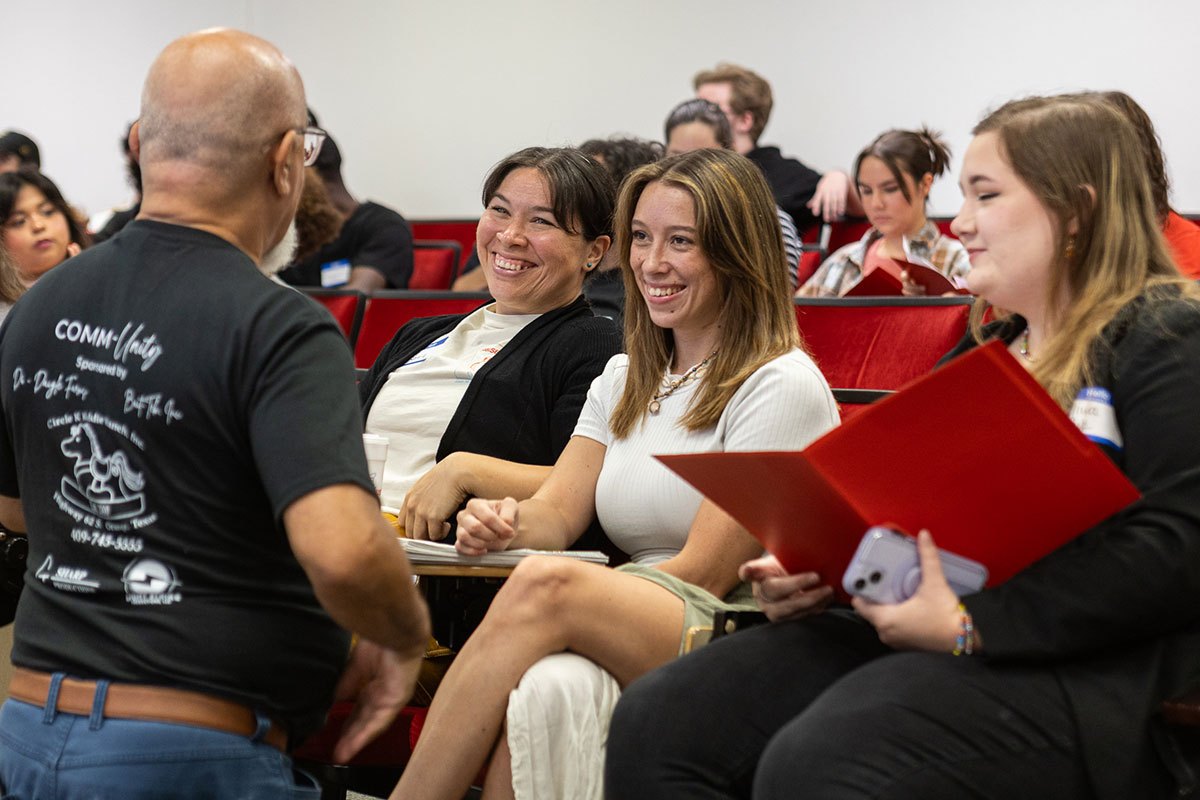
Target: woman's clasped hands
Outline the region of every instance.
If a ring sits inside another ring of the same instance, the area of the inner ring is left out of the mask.
[[[518,522],[518,502],[510,496],[501,500],[472,498],[458,515],[456,550],[463,555],[482,555],[492,551],[505,550],[516,534]]]
[[[814,572],[790,574],[773,555],[767,555],[742,564],[738,573],[740,580],[752,582],[754,597],[763,611],[772,622],[819,612],[827,607],[833,596],[833,589]]]

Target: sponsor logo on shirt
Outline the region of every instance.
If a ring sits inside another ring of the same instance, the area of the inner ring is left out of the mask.
[[[138,516],[145,511],[144,489],[145,481],[143,473],[134,470],[128,457],[123,450],[114,449],[105,454],[95,429],[89,422],[71,424],[68,436],[59,443],[61,452],[74,460],[71,476],[63,476],[60,487],[63,498],[73,506],[103,519],[112,520],[127,519]]]
[[[126,601],[133,605],[168,605],[182,601],[182,595],[178,590],[181,586],[172,569],[158,560],[145,558],[132,561],[123,572],[122,579],[126,592]]]
[[[36,572],[37,579],[44,583],[49,583],[59,590],[86,593],[95,593],[99,587],[99,582],[89,578],[89,573],[87,569],[62,565],[55,566],[52,554],[47,556]]]

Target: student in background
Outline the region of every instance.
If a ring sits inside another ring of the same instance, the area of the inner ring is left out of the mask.
[[[15,264],[19,280],[27,288],[48,271],[91,244],[90,239],[83,224],[63,197],[57,186],[46,176],[31,167],[23,167],[15,171],[0,174],[0,220],[3,242]]]
[[[1138,134],[1144,155],[1157,214],[1171,253],[1182,274],[1193,279],[1200,279],[1200,226],[1184,218],[1169,206],[1169,194],[1170,186],[1160,142],[1150,118],[1143,108],[1126,93],[1118,91],[1098,92],[1100,98],[1112,104],[1127,117]]]
[[[664,126],[664,134],[668,155],[675,155],[703,148],[715,148],[732,149],[733,137],[728,120],[717,105],[698,97],[681,103],[670,112]],[[781,230],[790,283],[793,291],[798,283],[798,266],[802,252],[800,237],[791,215],[776,203],[775,209]]]
[[[773,106],[771,85],[757,73],[735,64],[721,63],[711,70],[704,70],[694,75],[693,84],[697,97],[715,103],[727,117],[733,134],[732,149],[753,161],[762,171],[779,206],[790,215],[801,235],[819,220],[834,221],[845,215],[860,216],[861,211],[849,177],[844,171],[834,170],[822,175],[796,159],[782,156],[779,147],[760,145],[759,139],[769,119]]]
[[[910,282],[903,273],[904,263],[916,263],[931,267],[961,283],[970,269],[967,252],[955,238],[943,234],[926,216],[926,207],[933,180],[948,170],[950,151],[938,134],[923,128],[917,131],[891,130],[883,133],[858,154],[854,167],[855,186],[865,212],[872,226],[858,242],[847,244],[830,255],[796,294],[803,296],[838,296],[846,294],[866,275],[878,268],[901,272],[905,294],[923,294],[923,288]]]
[[[337,237],[303,260],[299,260],[279,273],[280,278],[291,285],[351,289],[368,293],[381,289],[406,289],[413,272],[413,240],[410,225],[398,212],[373,201],[358,201],[346,188],[341,172],[342,155],[336,142],[327,132],[313,168],[324,184],[328,197],[344,220]],[[316,117],[309,111],[309,125],[317,126]]]

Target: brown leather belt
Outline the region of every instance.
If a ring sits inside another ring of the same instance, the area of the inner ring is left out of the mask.
[[[256,716],[250,708],[234,702],[195,692],[156,686],[114,683],[108,686],[103,711],[105,717],[180,724],[217,730],[251,738],[257,729]],[[52,678],[50,674],[15,666],[9,690],[11,698],[44,707],[48,696]],[[59,688],[56,707],[57,711],[86,716],[91,715],[97,682],[64,678]],[[273,721],[263,741],[285,753],[287,741],[286,729]]]

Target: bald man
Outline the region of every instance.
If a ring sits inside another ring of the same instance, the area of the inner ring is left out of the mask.
[[[28,565],[16,619],[11,698],[0,710],[0,794],[23,797],[182,798],[192,797],[267,798],[299,796],[286,751],[318,727],[335,695],[360,694],[358,710],[335,754],[345,759],[388,723],[409,695],[429,631],[427,614],[394,536],[382,519],[367,470],[349,352],[332,320],[306,298],[269,280],[258,270],[279,248],[298,205],[305,157],[305,97],[299,75],[282,54],[264,40],[231,30],[207,30],[175,40],[154,61],[144,87],[141,118],[129,135],[145,176],[142,212],[119,234],[68,263],[14,308],[1,334],[0,523],[29,533]],[[351,654],[349,629],[361,636]]]

